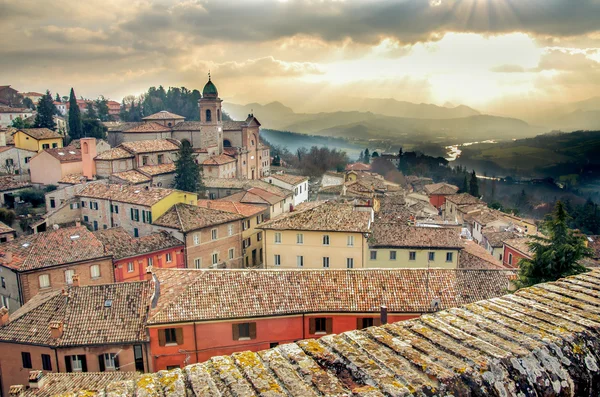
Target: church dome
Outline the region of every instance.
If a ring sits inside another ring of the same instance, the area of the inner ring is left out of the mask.
[[[204,87],[202,95],[205,98],[217,98],[218,96],[218,91],[215,85],[214,85],[209,76],[209,80]]]

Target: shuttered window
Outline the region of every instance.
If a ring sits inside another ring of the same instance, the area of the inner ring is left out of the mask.
[[[309,334],[328,334],[332,333],[333,318],[327,317],[317,317],[309,319]]]
[[[232,324],[232,334],[233,340],[249,340],[256,339],[256,322],[251,322],[247,323],[242,323]]]
[[[172,345],[179,345],[183,344],[183,328],[166,328],[164,329],[159,329],[158,332],[159,342],[159,346]]]
[[[381,323],[380,318],[370,317],[366,317],[364,318],[357,318],[357,323],[356,328],[358,329],[362,329],[367,328],[373,326],[377,326],[381,325]]]

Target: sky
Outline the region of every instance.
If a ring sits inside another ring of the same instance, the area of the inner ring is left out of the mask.
[[[238,103],[280,101],[298,111],[335,110],[336,104],[360,97],[385,98],[442,105],[463,104],[496,114],[514,114],[525,109],[583,100],[598,95],[600,84],[600,0],[183,0],[179,1],[155,0],[0,0],[0,85],[9,84],[21,91],[43,91],[47,89],[65,96],[73,86],[78,96],[94,99],[100,95],[120,101],[125,95],[142,93],[150,86],[182,86],[201,89],[210,72],[223,100]]]

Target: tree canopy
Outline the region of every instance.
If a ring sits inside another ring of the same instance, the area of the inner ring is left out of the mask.
[[[71,88],[69,100],[68,125],[69,127],[68,131],[71,139],[78,139],[83,137],[83,133],[81,117],[80,111],[73,88]]]
[[[39,99],[37,107],[37,112],[34,124],[34,128],[47,128],[53,130],[56,128],[56,124],[54,120],[54,116],[56,115],[57,111],[52,95],[50,91],[46,91],[46,93]]]
[[[174,188],[184,191],[196,193],[201,193],[204,191],[204,187],[201,177],[201,166],[196,163],[191,144],[187,140],[183,140],[178,153],[178,157],[175,162],[176,168],[174,183]]]
[[[469,183],[469,192],[472,196],[477,197],[479,197],[479,187],[477,177],[475,170],[473,170],[471,174],[471,177]]]

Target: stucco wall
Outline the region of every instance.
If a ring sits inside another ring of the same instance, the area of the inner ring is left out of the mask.
[[[459,249],[403,249],[399,248],[379,249],[370,248],[367,253],[366,258],[366,267],[371,268],[424,268],[428,267],[428,257],[430,252],[434,252],[434,260],[429,262],[429,267],[434,268],[458,268],[459,253]],[[446,261],[446,257],[447,253],[452,253],[452,261]],[[375,261],[371,259],[371,252],[377,252]],[[391,251],[396,252],[396,260],[391,259]],[[410,252],[415,252],[415,260],[410,260]]]

